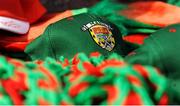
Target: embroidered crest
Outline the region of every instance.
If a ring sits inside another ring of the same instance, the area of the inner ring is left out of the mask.
[[[98,23],[94,24],[96,25],[89,26],[89,24],[86,24],[90,27],[84,26],[84,29],[89,29],[89,31],[92,37],[97,44],[103,48],[109,51],[110,51],[114,48],[115,44],[115,40],[112,33],[110,29],[110,27],[103,23],[104,24]],[[95,23],[94,21],[93,23]]]

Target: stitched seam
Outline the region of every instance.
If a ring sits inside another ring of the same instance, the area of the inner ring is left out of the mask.
[[[160,54],[162,54],[162,55],[158,55],[158,57],[160,60],[162,66],[166,69],[166,67],[162,61],[163,61],[163,60],[162,56],[164,56],[163,51],[162,53],[163,49],[159,43],[151,36],[150,35],[150,39],[159,47]],[[152,46],[150,47],[153,49],[154,49]],[[153,53],[155,53],[154,50]],[[165,71],[167,70],[162,70]],[[157,53],[156,52],[156,54],[157,54]]]
[[[48,39],[49,39],[50,47],[49,47],[52,52],[53,57],[57,60],[57,57],[55,53],[55,49],[53,48],[53,43],[50,37],[50,29],[52,28],[52,25],[49,27],[49,29],[48,29]],[[51,47],[51,48],[50,47]]]

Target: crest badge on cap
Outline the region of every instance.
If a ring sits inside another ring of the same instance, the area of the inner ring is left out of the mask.
[[[112,51],[115,46],[115,40],[109,26],[103,23],[101,23],[97,21],[98,22],[93,22],[89,23],[86,25],[84,25],[83,30],[87,30],[88,29],[92,37],[97,44],[103,48],[109,51]]]

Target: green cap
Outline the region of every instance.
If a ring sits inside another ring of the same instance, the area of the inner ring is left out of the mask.
[[[32,60],[38,59],[42,59],[43,60],[47,57],[51,57],[56,59],[57,61],[61,55],[67,58],[72,58],[75,54],[80,53],[84,53],[88,55],[93,52],[99,52],[104,55],[107,56],[112,53],[114,52],[120,54],[121,56],[125,56],[131,49],[131,47],[126,47],[129,45],[125,43],[124,42],[121,37],[121,34],[117,27],[103,18],[98,16],[86,13],[78,15],[66,18],[48,26],[48,27],[43,34],[32,42],[26,47],[25,52],[29,55]]]
[[[127,61],[134,64],[135,63],[147,65],[152,65],[157,67],[161,69],[162,73],[164,73],[168,79],[169,81],[169,86],[168,88],[169,94],[172,94],[171,102],[173,103],[177,102],[179,105],[180,101],[180,58],[180,24],[174,24],[176,25],[172,25],[160,30],[155,33],[153,33],[150,37],[146,39],[144,44],[133,53],[133,54],[126,57],[126,61]]]

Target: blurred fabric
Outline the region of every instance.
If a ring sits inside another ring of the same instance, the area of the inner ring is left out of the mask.
[[[53,3],[52,0],[41,0],[42,4],[47,8],[49,12],[53,12],[62,11],[69,9],[75,9],[84,7],[88,7],[93,5],[99,1],[100,0],[53,0]]]
[[[98,2],[102,0],[53,0],[53,3],[52,0],[40,0],[45,7],[47,8],[48,12],[59,12],[64,11],[70,9],[76,9],[84,7],[88,7],[92,6]],[[154,0],[116,0],[122,3],[128,3],[136,1],[156,1]],[[167,1],[165,0],[158,0],[161,1]]]

